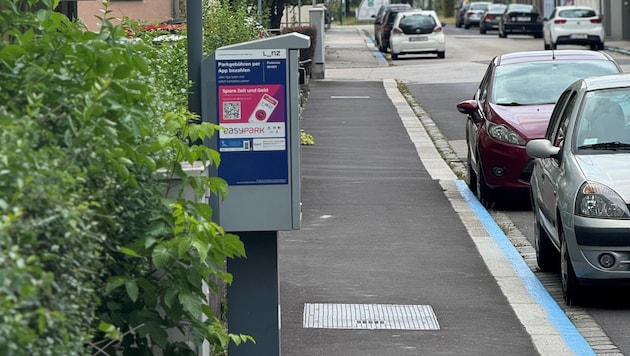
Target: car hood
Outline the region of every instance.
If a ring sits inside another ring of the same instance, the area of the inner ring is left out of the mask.
[[[519,133],[521,136],[527,140],[544,137],[554,105],[553,104],[541,105],[528,105],[510,106],[491,104],[491,109],[493,113],[491,121],[498,123],[506,123]]]
[[[607,154],[581,155],[576,155],[576,160],[586,179],[604,184],[611,188],[623,197],[626,203],[630,202],[630,152],[623,152],[625,153]]]

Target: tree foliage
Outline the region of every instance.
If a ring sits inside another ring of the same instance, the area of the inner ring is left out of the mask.
[[[198,198],[205,194],[226,195],[228,185],[219,177],[187,176],[185,164],[219,165],[220,156],[208,147],[191,144],[214,134],[217,127],[211,124],[189,125],[195,118],[186,108],[189,84],[186,79],[185,41],[155,46],[150,36],[130,41],[122,26],[113,26],[107,18],[107,2],[100,31],[93,33],[52,10],[58,3],[54,0],[0,0],[0,143],[0,355],[56,355],[107,354],[152,355],[157,348],[166,354],[189,355],[206,339],[215,353],[226,349],[228,342],[252,341],[249,336],[229,334],[220,319],[208,305],[204,285],[216,291],[216,281],[232,282],[223,267],[225,259],[246,255],[238,236],[227,233],[211,219],[212,211],[206,202],[167,193],[173,180],[193,188]],[[188,336],[187,342],[170,337],[176,329]],[[243,39],[234,37],[228,40],[212,40],[208,47]]]

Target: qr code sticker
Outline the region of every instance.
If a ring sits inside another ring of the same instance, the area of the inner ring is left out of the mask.
[[[239,102],[224,102],[223,105],[223,119],[226,120],[240,120],[241,118],[241,103]]]

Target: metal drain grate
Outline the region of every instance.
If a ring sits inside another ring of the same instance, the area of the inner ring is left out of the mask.
[[[342,304],[320,303],[306,303],[304,307],[303,322],[303,328],[348,329],[384,329],[407,330],[440,330],[439,324],[432,308],[427,305],[401,305],[379,304]]]

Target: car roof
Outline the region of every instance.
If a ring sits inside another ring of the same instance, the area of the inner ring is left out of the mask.
[[[541,50],[539,51],[529,51],[515,52],[503,54],[497,57],[497,65],[503,65],[517,63],[558,60],[604,60],[613,61],[613,58],[603,52],[587,50],[557,50],[553,51],[547,50]]]
[[[582,79],[582,80],[586,87],[586,90],[595,90],[611,88],[630,87],[630,73],[622,73],[618,74],[614,74],[590,77]]]

